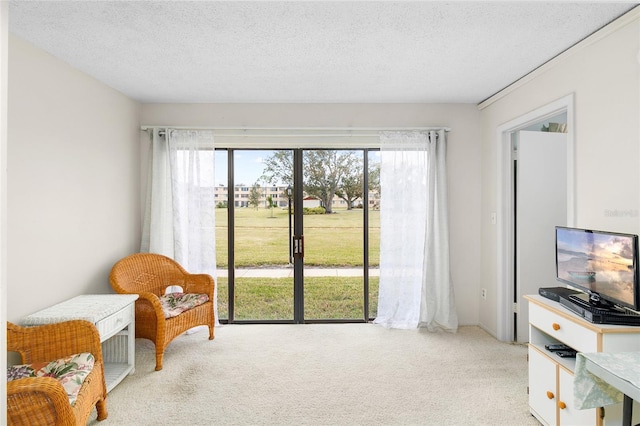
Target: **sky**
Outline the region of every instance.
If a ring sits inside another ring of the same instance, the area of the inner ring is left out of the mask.
[[[233,152],[235,156],[234,160],[235,182],[236,185],[243,184],[247,186],[252,186],[262,175],[263,167],[263,160],[268,157],[274,151],[259,151],[237,150]],[[227,185],[227,151],[219,151],[216,151],[215,161],[216,185],[222,184]]]
[[[235,183],[237,185],[242,184],[246,186],[252,186],[262,175],[264,168],[263,161],[272,155],[276,151],[270,150],[234,150],[234,161]],[[222,184],[227,185],[227,150],[215,150],[215,167],[216,185]],[[380,152],[374,151],[370,154],[379,160]],[[277,186],[283,185],[280,181]],[[261,186],[264,183],[260,182]]]

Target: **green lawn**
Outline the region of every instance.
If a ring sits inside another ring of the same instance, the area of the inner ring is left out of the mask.
[[[316,215],[305,215],[303,219],[304,228],[305,264],[311,266],[340,267],[363,266],[363,211],[359,209],[349,210],[337,210],[334,214]],[[237,208],[235,212],[235,266],[239,268],[272,265],[287,265],[289,257],[289,225],[287,211],[278,208],[270,209]],[[228,242],[227,217],[227,209],[216,209],[216,246],[218,268],[225,268],[228,264],[227,246]],[[379,262],[379,211],[371,211],[369,221],[369,245],[370,266],[377,266]]]
[[[364,312],[363,287],[363,277],[305,277],[304,281],[305,293],[305,319],[363,319]],[[236,278],[234,314],[236,320],[293,320],[293,280],[289,278]],[[226,278],[219,278],[217,283],[218,287],[218,314],[221,319],[228,319],[228,282]],[[378,277],[369,277],[369,317],[375,317],[377,311]]]
[[[338,268],[342,267],[363,268],[363,212],[360,208],[352,210],[337,210],[331,215],[304,215],[305,267],[323,267]],[[287,211],[276,208],[272,210],[247,208],[237,208],[235,212],[235,268],[282,267],[289,263],[289,223]],[[364,314],[363,277],[304,277],[305,319],[362,319]],[[260,320],[293,319],[293,280],[282,278],[235,278],[234,316],[236,320]],[[228,268],[228,245],[227,209],[216,209],[216,244],[218,269]],[[379,266],[379,211],[370,211],[369,225],[369,262],[371,267]],[[218,278],[218,296],[219,318],[228,319],[228,282],[226,278]],[[370,287],[369,302],[370,316],[375,317],[377,302],[378,277],[370,277]]]

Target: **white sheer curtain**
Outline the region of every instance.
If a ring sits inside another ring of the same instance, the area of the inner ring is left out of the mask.
[[[214,142],[212,131],[169,130],[163,131],[155,128],[152,135],[147,200],[141,245],[141,251],[163,254],[174,259],[191,273],[207,273],[216,278],[215,223],[215,200],[214,196],[215,178]],[[217,290],[216,288],[214,306],[217,319]]]
[[[381,195],[380,277],[379,286],[378,313],[374,322],[386,327],[406,329],[420,327],[436,330],[456,331],[458,326],[449,266],[446,164],[446,134],[444,130],[425,132],[382,132],[380,136],[381,144],[381,169],[380,173]]]
[[[171,183],[171,175],[169,159],[169,147],[165,133],[159,129],[153,129],[149,153],[148,186],[141,244],[141,252],[150,252],[162,254],[174,258],[173,223],[173,201]]]

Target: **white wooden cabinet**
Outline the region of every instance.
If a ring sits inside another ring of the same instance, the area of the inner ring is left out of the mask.
[[[128,375],[133,373],[135,369],[135,312],[134,303],[139,295],[104,294],[106,295],[82,295],[57,304],[23,318],[22,325],[29,326],[34,326],[77,319],[82,319],[94,323],[100,335],[104,364],[104,371],[106,388],[108,393]]]
[[[528,358],[529,386],[529,398],[530,410],[535,417],[547,424],[555,424],[557,421],[557,403],[558,399],[557,378],[558,364],[552,360],[535,350],[530,349]],[[530,380],[535,376],[536,380]]]
[[[563,358],[545,349],[545,344],[563,343],[580,352],[609,352],[640,351],[640,327],[615,325],[593,324],[576,315],[556,302],[537,295],[525,296],[529,304],[529,404],[531,413],[545,425],[620,425],[622,417],[622,404],[608,406],[604,409],[576,410],[573,405],[573,373],[575,366],[575,358]],[[634,424],[640,421],[635,418],[640,410],[637,403],[634,407]]]

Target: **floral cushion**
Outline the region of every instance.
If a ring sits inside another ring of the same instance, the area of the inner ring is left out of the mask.
[[[169,293],[162,296],[160,298],[165,318],[169,318],[177,316],[182,313],[195,307],[203,304],[209,300],[208,294],[199,294],[181,293],[177,293]]]
[[[81,353],[64,358],[49,362],[44,362],[29,364],[9,366],[7,369],[7,381],[30,377],[51,377],[59,381],[63,386],[68,396],[71,406],[75,403],[77,396],[84,381],[93,368],[95,359],[91,353]]]

